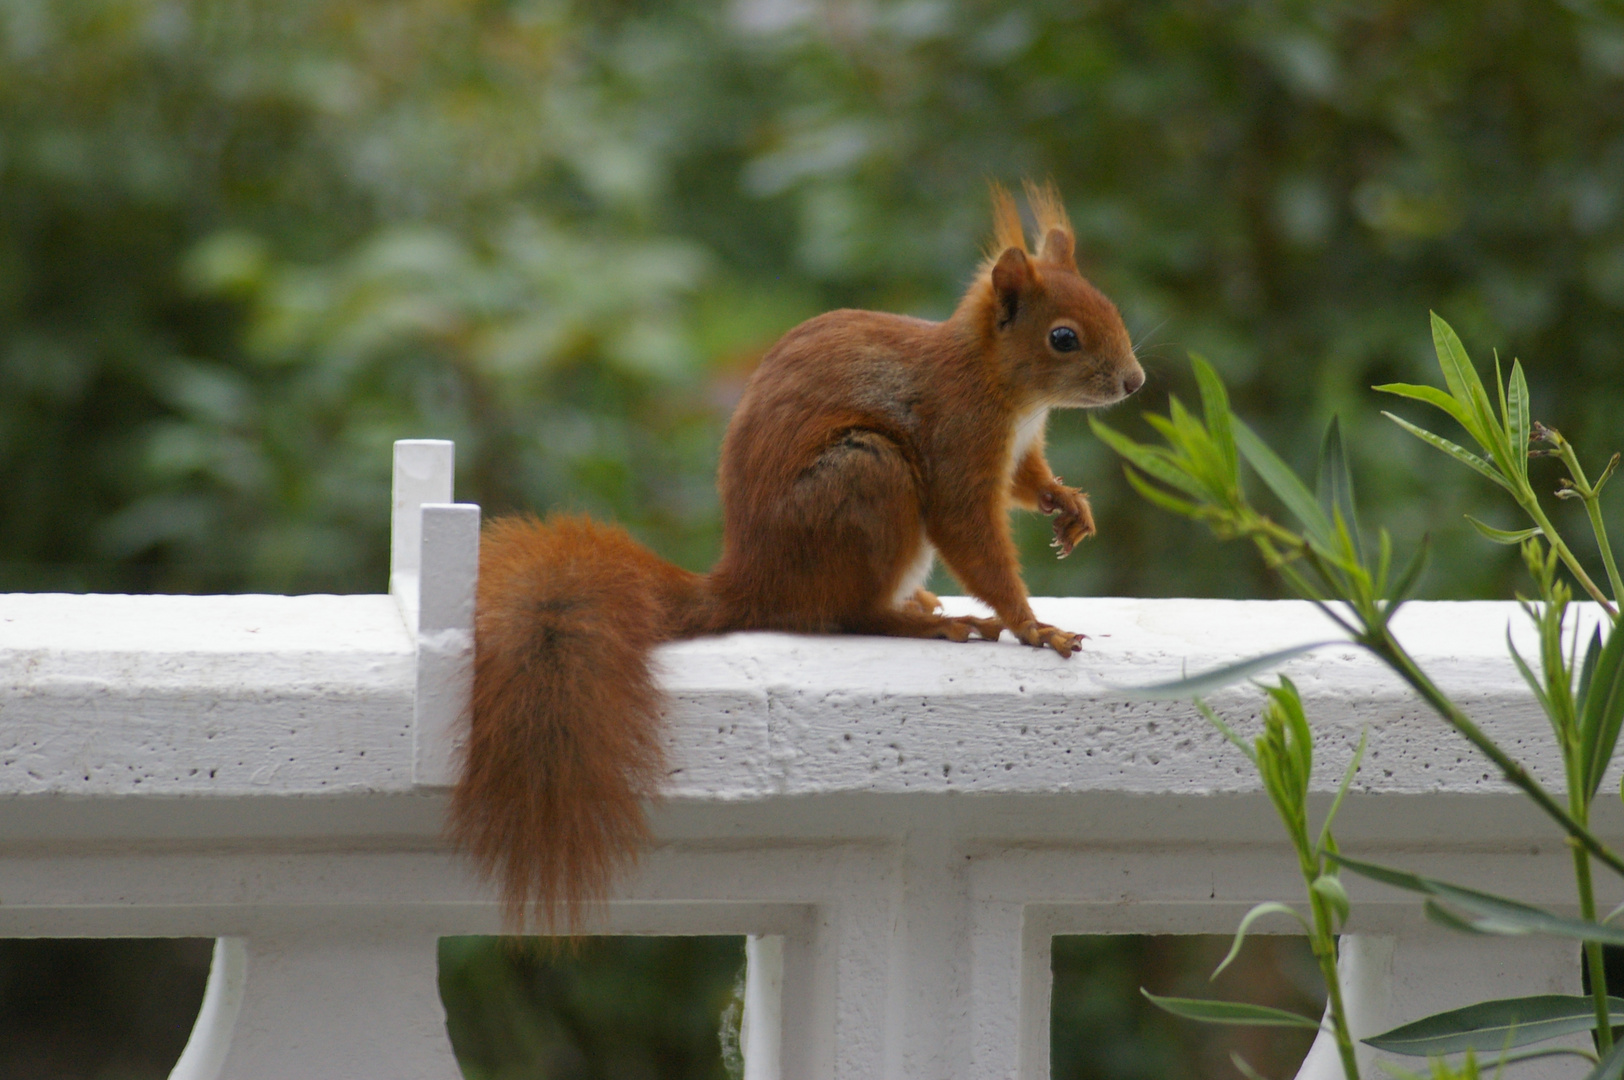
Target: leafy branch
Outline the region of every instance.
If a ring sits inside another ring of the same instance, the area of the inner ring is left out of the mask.
[[[1583,940],[1592,995],[1555,1002],[1513,998],[1427,1019],[1394,1043],[1441,1053],[1462,1048],[1505,1051],[1560,1028],[1594,1030],[1600,1055],[1591,1080],[1624,1079],[1624,1044],[1613,1046],[1602,944],[1624,945],[1624,933],[1598,920],[1590,864],[1593,857],[1624,877],[1624,860],[1590,831],[1590,809],[1624,726],[1624,644],[1616,602],[1624,590],[1600,509],[1600,494],[1621,460],[1615,453],[1592,484],[1571,445],[1556,430],[1531,419],[1527,383],[1519,361],[1504,380],[1496,357],[1497,410],[1453,329],[1433,314],[1432,334],[1446,388],[1396,383],[1376,388],[1430,404],[1457,420],[1481,454],[1389,413],[1394,422],[1506,490],[1534,524],[1522,530],[1499,530],[1469,517],[1476,531],[1498,543],[1519,544],[1539,595],[1521,606],[1539,632],[1539,673],[1511,646],[1511,657],[1551,724],[1564,764],[1566,805],[1502,748],[1437,686],[1392,633],[1391,620],[1413,591],[1425,559],[1425,543],[1395,575],[1390,536],[1380,529],[1373,551],[1362,540],[1346,453],[1336,420],[1326,430],[1315,493],[1232,411],[1217,373],[1201,357],[1192,357],[1203,406],[1199,419],[1173,398],[1167,417],[1147,417],[1166,445],[1139,444],[1092,418],[1097,435],[1125,458],[1128,480],[1149,500],[1170,511],[1207,523],[1220,539],[1247,538],[1294,592],[1313,603],[1347,635],[1394,671],[1570,837],[1581,918],[1569,920],[1527,905],[1344,858],[1336,851],[1326,825],[1317,847],[1309,846],[1290,782],[1312,742],[1290,681],[1270,691],[1264,738],[1248,748],[1198,699],[1198,708],[1252,759],[1297,851],[1310,888],[1311,938],[1317,942],[1336,912],[1345,920],[1346,894],[1326,863],[1423,894],[1429,919],[1474,933],[1552,933]],[[1612,595],[1593,580],[1550,520],[1529,477],[1529,457],[1557,457],[1567,471],[1554,495],[1583,501]],[[1138,692],[1139,696],[1195,696],[1255,673],[1317,645],[1307,645]],[[1572,589],[1559,576],[1559,565],[1607,614],[1604,627],[1593,630],[1580,663],[1578,630],[1568,633]],[[1298,524],[1284,526],[1252,506],[1241,482],[1240,461],[1245,461]],[[1333,1024],[1340,1008],[1332,943],[1326,974]],[[1357,1077],[1346,1031],[1336,1030],[1347,1076]],[[1253,919],[1285,907],[1261,904],[1242,922],[1235,949]],[[1273,751],[1276,731],[1292,733]],[[1469,1056],[1465,1075],[1476,1075]]]

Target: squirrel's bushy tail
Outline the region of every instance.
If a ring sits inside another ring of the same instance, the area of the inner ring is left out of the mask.
[[[532,912],[544,930],[577,927],[586,906],[603,897],[615,873],[634,857],[648,833],[642,802],[656,791],[665,771],[658,723],[659,695],[648,668],[653,647],[681,635],[703,601],[703,578],[659,559],[621,529],[578,517],[518,517],[494,521],[482,534],[475,625],[475,667],[471,722],[462,773],[451,800],[451,833],[483,872],[499,884],[507,921],[521,929]]]

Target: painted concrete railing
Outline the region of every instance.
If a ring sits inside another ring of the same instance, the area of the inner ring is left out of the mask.
[[[601,914],[605,934],[750,934],[745,1037],[748,1075],[763,1078],[1034,1078],[1048,1076],[1050,939],[1056,934],[1229,933],[1254,902],[1301,896],[1295,865],[1247,763],[1185,705],[1131,703],[1111,691],[1327,635],[1321,615],[1293,602],[1069,599],[1033,601],[1040,617],[1092,636],[1072,660],[1014,645],[748,634],[669,645],[659,655],[670,696],[671,777],[654,817],[659,840]],[[450,504],[450,444],[404,443],[398,450],[391,596],[3,596],[0,612],[0,936],[208,935],[219,939],[203,1009],[175,1077],[455,1077],[436,987],[436,937],[501,931],[495,899],[440,838],[457,718],[466,689],[479,511]],[[1318,732],[1322,808],[1362,729],[1369,732],[1368,759],[1339,822],[1346,850],[1564,908],[1571,896],[1563,841],[1389,675],[1354,649],[1334,646],[1290,664]],[[1355,916],[1343,944],[1357,1034],[1490,995],[1577,990],[1576,950],[1566,942],[1456,937],[1425,922],[1412,898],[1353,880]],[[1415,603],[1400,617],[1400,633],[1445,687],[1548,781],[1558,774],[1545,726],[1504,655],[1507,603]],[[1256,692],[1232,689],[1214,700],[1241,725],[1256,711]],[[1300,1076],[1337,1076],[1331,1048],[1316,1044]],[[1601,830],[1621,833],[1611,801]]]

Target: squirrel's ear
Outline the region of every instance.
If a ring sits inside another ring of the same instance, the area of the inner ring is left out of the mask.
[[[1026,253],[1019,248],[1014,246],[1005,249],[991,270],[991,282],[997,309],[996,326],[1001,330],[1008,326],[1018,314],[1022,295],[1032,283],[1033,271]]]
[[[1060,266],[1068,266],[1075,269],[1073,237],[1066,230],[1059,228],[1053,228],[1046,234],[1040,248],[1038,257],[1043,261]]]

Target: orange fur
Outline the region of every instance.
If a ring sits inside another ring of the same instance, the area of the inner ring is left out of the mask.
[[[1051,181],[1040,186],[1027,179],[1023,185],[1029,204],[1032,208],[1037,227],[1037,235],[1041,238],[1056,229],[1060,229],[1069,237],[1074,237],[1074,232],[1057,187]]]
[[[718,477],[724,517],[723,554],[708,576],[693,575],[656,558],[619,529],[576,518],[510,519],[490,524],[483,537],[476,619],[475,689],[464,771],[452,799],[452,835],[500,887],[510,924],[532,911],[544,925],[575,927],[647,838],[642,803],[656,792],[663,773],[658,726],[659,696],[649,673],[649,653],[658,643],[698,634],[754,629],[966,639],[1010,630],[1021,642],[1071,655],[1079,637],[1035,620],[1028,602],[1006,513],[1013,504],[1051,513],[1061,554],[1094,531],[1086,496],[1060,483],[1042,456],[1042,428],[1049,408],[1105,405],[1135,391],[1144,379],[1115,306],[1075,271],[1072,233],[1056,190],[1026,185],[1039,229],[1036,256],[1027,251],[1015,201],[998,185],[992,190],[997,244],[953,314],[943,323],[852,309],[826,313],[792,329],[766,354],[745,390],[724,439]],[[966,589],[995,611],[991,620],[937,615],[920,588],[934,550]]]
[[[476,656],[471,721],[462,772],[451,801],[452,835],[473,857],[480,869],[499,883],[510,924],[523,926],[527,901],[535,900],[543,925],[576,924],[585,905],[601,896],[616,872],[640,846],[647,833],[641,802],[665,774],[657,726],[660,699],[649,670],[649,652],[668,637],[674,612],[691,605],[700,578],[663,562],[620,529],[581,518],[553,517],[545,524],[525,516],[494,521],[482,536],[476,603]]]
[[[987,253],[986,269],[990,267],[1004,249],[1014,247],[1026,250],[1024,227],[1016,201],[1003,185],[995,181],[990,184],[993,213],[994,230]]]

